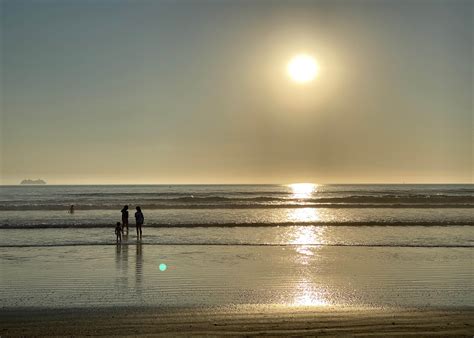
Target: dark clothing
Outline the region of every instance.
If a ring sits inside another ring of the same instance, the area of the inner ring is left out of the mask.
[[[121,209],[123,210],[121,210],[122,214],[122,224],[124,225],[128,225],[128,222],[129,214],[128,210]]]
[[[142,212],[138,212],[138,210],[135,214],[136,224],[139,225],[143,225],[144,221],[144,217]]]

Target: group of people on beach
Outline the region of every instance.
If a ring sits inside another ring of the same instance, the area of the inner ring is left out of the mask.
[[[128,229],[129,224],[128,220],[129,216],[128,205],[126,205],[121,209],[122,217],[122,223],[118,222],[117,221],[115,231],[117,244],[122,241],[122,236],[126,227],[126,233],[128,236],[129,227]],[[139,205],[138,207],[137,205],[135,215],[136,225],[137,239],[142,239],[142,226],[144,223],[144,216]]]

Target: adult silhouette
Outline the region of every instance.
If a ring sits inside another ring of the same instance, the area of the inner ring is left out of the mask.
[[[136,224],[137,238],[141,238],[142,236],[142,226],[144,222],[144,217],[142,212],[140,206],[137,206],[136,209],[137,210],[135,214]]]

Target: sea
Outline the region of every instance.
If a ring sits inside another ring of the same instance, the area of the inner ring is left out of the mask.
[[[436,307],[474,307],[474,184],[444,185],[322,185],[307,183],[282,185],[90,185],[0,186],[0,308],[73,308],[132,306],[177,307],[235,306],[257,304],[274,304],[292,306]],[[121,221],[121,208],[129,205],[130,227],[118,244],[114,233],[115,223]],[[141,207],[145,220],[142,239],[136,236],[134,214],[136,205]]]

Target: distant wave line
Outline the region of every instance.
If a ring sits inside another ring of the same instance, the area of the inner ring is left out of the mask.
[[[294,203],[270,204],[243,203],[199,204],[152,204],[140,203],[141,209],[156,210],[189,209],[286,209],[309,208],[330,208],[335,209],[358,208],[364,209],[369,208],[383,208],[392,209],[396,208],[419,209],[425,209],[430,208],[434,209],[451,208],[465,208],[469,209],[474,208],[474,201],[471,203],[460,203],[456,202],[448,203],[390,203],[380,202],[375,204],[373,203],[315,203],[301,200]],[[66,210],[71,204],[57,205],[59,204],[51,204],[47,205],[0,205],[0,211],[55,211]],[[112,204],[100,205],[83,205],[74,203],[76,211],[85,210],[113,210],[122,208],[122,204],[110,205]]]
[[[393,201],[397,202],[402,201],[415,201],[419,200],[424,201],[428,200],[444,202],[448,200],[464,202],[474,202],[474,194],[463,195],[429,194],[420,193],[412,194],[399,194],[395,193],[373,194],[358,194],[346,196],[330,197],[318,196],[323,194],[316,194],[316,196],[298,197],[298,194],[276,192],[260,193],[243,193],[229,192],[224,194],[214,193],[216,194],[204,193],[189,194],[177,193],[170,194],[150,193],[115,193],[94,193],[66,194],[67,200],[74,200],[76,196],[90,197],[120,196],[124,200],[131,196],[170,196],[166,198],[145,198],[145,201],[165,202],[170,201],[194,202],[197,201],[286,201],[290,200],[299,201],[322,202],[355,201]],[[251,196],[258,195],[254,197],[235,197],[231,195],[247,195]],[[291,197],[276,197],[270,195],[282,195]],[[335,194],[333,192],[328,194]]]
[[[145,224],[144,227],[155,228],[185,228],[208,227],[267,227],[290,226],[377,226],[474,226],[474,219],[472,220],[464,220],[456,221],[452,220],[442,221],[417,221],[413,220],[405,221],[360,221],[338,222],[279,222],[269,223],[255,222],[239,223],[235,222],[223,223],[157,223]],[[4,224],[0,225],[0,229],[43,229],[52,228],[57,229],[105,228],[111,228],[115,226],[111,223],[103,224],[25,224],[21,225],[17,224]],[[133,229],[133,224],[129,226]]]
[[[109,192],[111,191],[95,192],[68,192],[66,196],[179,196],[184,197],[194,195],[194,196],[227,195],[262,195],[294,195],[294,191],[290,190],[245,190],[241,191],[235,190],[218,190],[196,191],[191,190],[187,191],[160,191],[145,191],[139,192],[127,191]],[[334,194],[354,194],[377,195],[383,194],[388,195],[424,195],[439,196],[440,192],[446,194],[474,193],[474,188],[460,187],[453,189],[443,189],[439,190],[429,189],[421,189],[419,193],[411,193],[416,190],[410,189],[387,189],[383,190],[363,189],[350,189],[324,190],[316,191],[313,193],[317,195]]]
[[[474,245],[447,244],[443,245],[433,244],[434,245],[426,244],[355,244],[333,243],[335,244],[327,243],[181,243],[177,242],[159,243],[143,243],[139,242],[140,245],[155,246],[244,246],[267,247],[297,247],[301,246],[324,247],[388,247],[393,248],[393,247],[416,248],[474,248]],[[81,246],[133,246],[138,244],[136,243],[120,243],[118,244],[114,242],[101,242],[97,243],[73,243],[51,244],[36,244],[0,245],[0,248],[18,248],[41,247],[58,247]]]

